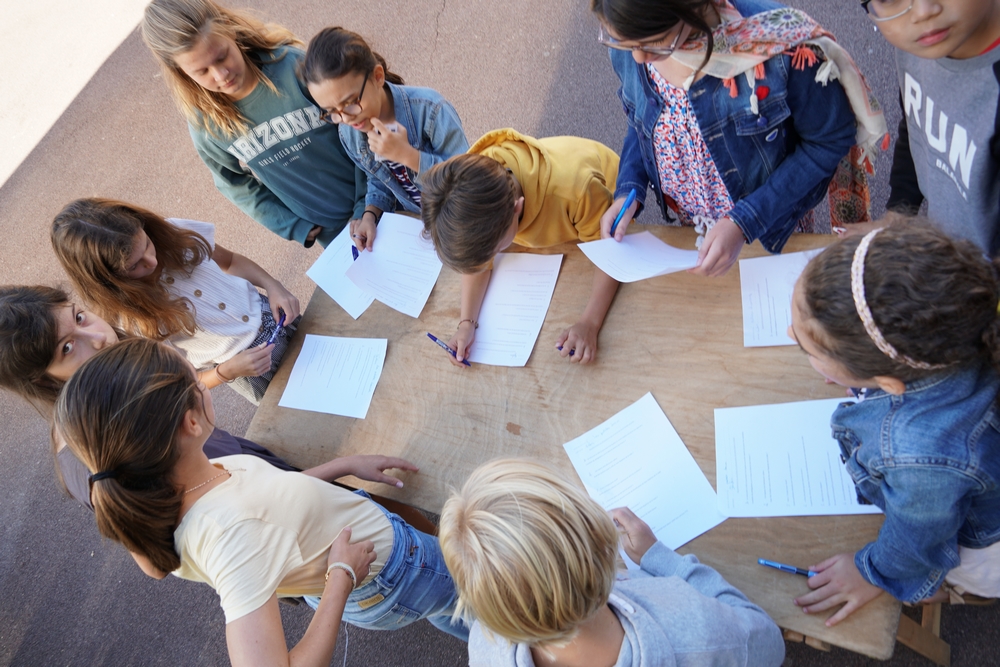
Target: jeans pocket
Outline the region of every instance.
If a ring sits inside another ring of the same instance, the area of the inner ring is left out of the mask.
[[[399,603],[393,605],[381,615],[369,622],[358,623],[357,625],[371,629],[388,630],[397,629],[419,620],[421,616],[420,614]]]

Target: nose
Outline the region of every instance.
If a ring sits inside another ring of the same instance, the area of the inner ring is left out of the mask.
[[[230,73],[228,69],[223,67],[215,67],[215,79],[217,83],[221,84],[226,82],[229,78]]]
[[[633,49],[631,52],[633,59],[639,64],[644,64],[655,59],[657,57],[653,54],[651,54],[641,50]]]
[[[108,342],[106,336],[103,332],[87,329],[80,330],[80,337],[87,341],[92,346],[94,350],[98,351],[104,348]]]
[[[910,12],[912,14],[915,21],[922,20],[933,17],[939,14],[942,9],[939,0],[913,0]]]

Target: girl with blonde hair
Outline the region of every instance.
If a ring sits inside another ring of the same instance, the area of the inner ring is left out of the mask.
[[[211,171],[217,188],[246,214],[280,236],[310,246],[317,240],[326,247],[348,222],[359,220],[364,210],[367,181],[364,172],[353,164],[341,143],[336,128],[324,122],[304,83],[296,75],[303,57],[302,44],[288,29],[262,22],[246,11],[227,9],[210,0],[153,0],[146,8],[141,28],[144,40],[159,63],[165,80],[187,121],[198,154]]]

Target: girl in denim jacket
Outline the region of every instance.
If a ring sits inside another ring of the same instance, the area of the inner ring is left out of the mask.
[[[400,209],[419,214],[421,205],[419,175],[438,163],[468,150],[469,146],[457,112],[436,90],[403,85],[403,79],[389,70],[384,58],[372,50],[360,35],[338,27],[324,29],[310,41],[302,71],[312,97],[325,111],[322,119],[339,125],[340,137],[351,159],[369,175],[364,215],[351,223],[352,239],[359,250],[372,249],[377,223],[383,211]]]
[[[962,600],[962,593],[1000,598],[1000,414],[996,400],[1000,387],[999,262],[991,263],[971,242],[954,240],[924,222],[908,220],[837,242],[810,262],[794,289],[790,334],[809,356],[812,366],[830,381],[852,388],[858,400],[841,404],[831,417],[833,431],[860,498],[884,510],[886,518],[876,541],[853,553],[839,554],[808,569],[818,573],[807,581],[813,591],[794,600],[808,614],[847,603],[825,623],[833,626],[885,590],[903,602]]]
[[[647,187],[652,184],[665,219],[696,227],[701,235],[699,263],[692,273],[721,276],[733,265],[743,245],[759,239],[769,252],[780,252],[793,230],[817,231],[809,213],[830,188],[833,225],[868,220],[868,194],[865,172],[871,169],[868,154],[879,140],[888,139],[882,114],[851,57],[805,13],[764,0],[593,0],[591,5],[601,22],[599,41],[609,47],[612,64],[622,84],[618,92],[628,121],[614,203],[601,222],[605,238],[631,189],[637,194],[635,207],[628,209],[614,236],[620,241],[630,220],[643,205]]]

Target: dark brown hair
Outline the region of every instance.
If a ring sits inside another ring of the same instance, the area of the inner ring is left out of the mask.
[[[381,65],[384,71],[386,81],[398,85],[403,85],[404,81],[402,77],[390,71],[384,57],[372,50],[365,40],[359,35],[340,27],[326,27],[310,40],[304,60],[300,67],[300,75],[307,83],[318,84],[325,80],[334,79],[353,73],[368,74],[372,73],[377,65]]]
[[[997,268],[971,241],[953,240],[925,220],[895,215],[891,224],[872,238],[864,264],[865,296],[877,327],[898,352],[920,362],[958,366],[987,360],[1000,370],[1000,325],[997,310],[1000,293]],[[941,371],[915,369],[882,353],[870,338],[856,310],[851,287],[851,266],[861,237],[849,237],[833,244],[809,263],[801,277],[809,332],[818,346],[858,378],[889,376],[907,382]]]
[[[711,29],[707,17],[716,11],[714,0],[592,0],[591,5],[592,11],[623,40],[642,40],[661,35],[671,30],[681,21],[707,36],[707,52],[703,65],[708,62],[715,47]]]
[[[58,330],[57,309],[70,305],[69,296],[61,289],[42,286],[2,286],[0,290],[0,386],[19,394],[46,417],[64,382],[48,376],[47,369],[53,363],[55,349],[59,339]]]
[[[442,262],[458,273],[476,273],[495,256],[497,247],[509,230],[515,215],[514,181],[509,172],[497,161],[485,156],[473,154],[460,154],[436,165],[421,176],[421,215],[424,226],[424,235],[432,240]]]
[[[121,201],[98,198],[88,198],[72,201],[55,217],[51,232],[51,241],[56,254],[78,293],[86,299],[100,316],[127,333],[162,340],[181,332],[193,334],[196,328],[194,307],[188,300],[172,296],[157,280],[162,272],[190,274],[195,266],[211,257],[212,250],[208,242],[196,232],[179,229],[151,211]],[[127,265],[138,231],[145,231],[156,250],[158,266],[153,275],[143,279],[127,278]]]
[[[171,475],[180,455],[176,437],[186,411],[204,408],[194,372],[178,353],[167,345],[146,339],[130,339],[101,351],[82,365],[67,382],[55,406],[53,441],[62,440],[91,473],[108,472],[112,475],[91,482],[91,498],[99,531],[102,535],[123,545],[130,551],[147,557],[154,567],[170,573],[181,565],[175,549],[173,533],[179,521],[182,495],[171,481]]]

